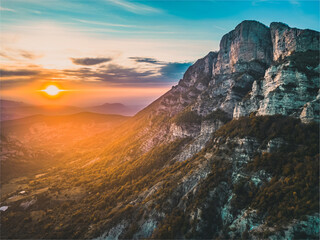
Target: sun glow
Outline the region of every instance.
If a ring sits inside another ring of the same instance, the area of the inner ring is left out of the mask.
[[[40,91],[46,92],[48,95],[52,96],[56,96],[58,94],[60,93],[58,92],[65,91],[60,89],[56,86],[54,85],[50,85],[46,87],[46,89]]]

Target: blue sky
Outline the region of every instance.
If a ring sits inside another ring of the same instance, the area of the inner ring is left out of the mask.
[[[1,61],[4,66],[1,73],[8,78],[2,78],[3,95],[11,89],[11,97],[14,97],[14,90],[31,82],[52,81],[76,85],[85,89],[105,88],[107,90],[113,88],[113,94],[102,101],[119,101],[144,103],[152,101],[182,78],[183,73],[192,62],[205,55],[210,51],[218,49],[219,41],[224,34],[235,28],[237,24],[244,20],[257,20],[267,25],[275,21],[285,22],[291,27],[315,29],[319,31],[319,1],[284,0],[280,1],[257,0],[253,1],[227,1],[217,0],[195,1],[143,0],[139,1],[115,0],[2,0],[0,12],[1,28]],[[146,88],[150,94],[140,97],[132,93],[129,97],[124,97],[120,93],[124,88],[141,89]]]
[[[241,20],[256,20],[268,25],[273,21],[280,21],[299,28],[308,28],[319,30],[319,1],[307,1],[292,0],[270,1],[266,0],[244,1],[201,0],[197,1],[190,0],[186,1],[152,0],[145,1],[109,0],[41,0],[2,0],[1,22],[2,28],[6,29],[13,25],[25,22],[52,21],[62,24],[67,24],[93,35],[92,30],[96,30],[95,34],[107,35],[112,37],[149,38],[179,39],[187,37],[189,39],[212,39],[218,41],[225,32],[232,30]]]

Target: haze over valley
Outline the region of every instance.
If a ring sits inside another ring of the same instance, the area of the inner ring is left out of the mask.
[[[62,105],[36,105],[28,104],[23,102],[19,102],[2,99],[0,103],[1,117],[1,121],[8,120],[17,119],[29,116],[36,115],[64,115],[84,112],[88,112],[104,114],[115,114],[127,116],[132,116],[144,107],[140,105],[129,106],[119,103],[105,103],[100,105],[87,107],[81,107]]]

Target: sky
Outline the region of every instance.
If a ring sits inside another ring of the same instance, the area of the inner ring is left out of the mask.
[[[210,51],[218,51],[221,37],[233,29],[243,20],[257,20],[268,26],[272,22],[283,22],[292,27],[313,29],[319,31],[320,27],[319,10],[319,1],[293,0],[282,0],[278,1],[264,0],[240,1],[204,0],[141,0],[137,1],[119,0],[2,0],[0,4],[0,69],[1,83],[0,88],[1,98],[22,101],[34,104],[92,105],[110,102],[119,102],[129,105],[147,105],[167,91],[181,79],[186,69],[198,59],[203,57]],[[50,83],[70,91],[61,92],[58,98],[48,98],[38,92]]]

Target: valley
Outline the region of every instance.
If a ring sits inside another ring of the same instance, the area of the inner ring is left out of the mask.
[[[82,140],[98,134],[112,130],[115,127],[126,121],[128,117],[117,115],[107,115],[92,113],[88,113],[84,112],[71,115],[53,116],[36,115],[20,119],[4,121],[1,122],[1,177],[2,183],[13,177],[24,176],[31,173],[41,171],[44,169],[66,163],[61,161],[64,155],[71,151],[75,151],[80,153],[84,150],[74,145]]]

